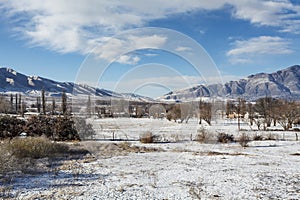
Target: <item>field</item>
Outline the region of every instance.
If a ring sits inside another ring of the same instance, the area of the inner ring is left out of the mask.
[[[2,178],[2,197],[17,199],[300,199],[300,142],[295,139],[296,132],[272,130],[268,131],[258,131],[244,123],[240,126],[244,131],[238,131],[236,120],[221,120],[210,126],[205,124],[199,125],[196,120],[192,119],[187,123],[181,123],[171,122],[164,119],[140,119],[119,118],[115,119],[100,119],[90,120],[97,132],[94,140],[71,143],[67,144],[76,149],[85,149],[91,152],[83,156],[71,156],[66,159],[53,160],[49,158],[38,159],[38,171],[27,173],[15,173],[11,175],[6,175],[7,179]],[[232,134],[236,140],[243,134],[250,137],[251,141],[244,148],[237,142],[221,143],[216,141],[219,133]],[[140,143],[139,138],[150,132],[158,137],[156,143]],[[201,133],[206,133],[206,140],[201,142],[197,141]],[[260,140],[252,141],[253,136],[261,136]]]

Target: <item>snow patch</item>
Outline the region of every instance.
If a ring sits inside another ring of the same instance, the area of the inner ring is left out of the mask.
[[[10,68],[7,68],[7,72],[8,72],[14,75],[17,75],[17,72],[14,70]]]
[[[10,85],[14,85],[14,79],[10,78],[6,78],[6,83],[7,81]]]
[[[35,85],[31,77],[28,77],[28,84],[32,86],[36,86]]]
[[[42,79],[38,77],[40,76],[33,76],[34,81],[35,80],[37,80],[41,81]]]

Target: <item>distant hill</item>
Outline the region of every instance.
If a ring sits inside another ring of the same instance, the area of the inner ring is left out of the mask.
[[[194,99],[198,97],[221,97],[234,98],[241,97],[247,100],[253,100],[267,96],[278,98],[300,100],[300,65],[295,65],[290,67],[270,74],[266,73],[262,73],[251,75],[246,78],[235,81],[230,81],[224,84],[199,85],[191,88],[175,91],[169,93],[160,98],[162,100],[175,100],[179,101],[190,100]]]
[[[47,96],[60,96],[64,90],[68,95],[94,95],[99,97],[116,98],[120,98],[137,101],[153,101],[153,99],[135,94],[125,93],[127,94],[118,93],[111,91],[103,89],[95,88],[87,85],[75,84],[71,82],[59,82],[41,77],[37,76],[28,76],[20,73],[10,68],[0,68],[0,92],[3,93],[22,93],[25,95],[39,95],[42,89],[44,89]]]

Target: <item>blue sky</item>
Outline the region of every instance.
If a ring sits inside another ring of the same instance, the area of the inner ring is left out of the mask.
[[[5,1],[0,0],[0,8],[2,15],[0,22],[0,66],[8,66],[20,72],[30,75],[38,75],[60,81],[82,82],[119,92],[135,92],[153,97],[162,95],[170,90],[178,89],[201,83],[208,83],[220,80],[219,74],[223,81],[234,80],[259,72],[271,72],[300,63],[300,2],[296,0],[215,0],[207,1],[195,0],[185,1],[181,0],[165,1],[159,0],[145,1],[133,0],[113,1],[92,0],[86,1],[80,0],[68,1],[54,0],[50,1],[18,0]],[[204,53],[211,59],[215,66],[202,62],[200,58],[196,63],[203,67],[197,68],[186,58],[197,59],[197,55]],[[188,43],[190,39],[201,45],[203,50],[197,50]],[[145,27],[157,27],[158,31],[144,31]],[[175,32],[168,34],[158,28],[164,28]],[[142,29],[139,33],[129,31],[137,28]],[[97,67],[102,69],[106,66],[104,74]],[[182,33],[186,38],[180,39]],[[193,53],[195,57],[187,57]],[[204,72],[210,69],[212,73]],[[83,77],[80,73],[87,73]],[[187,58],[182,57],[183,53]]]

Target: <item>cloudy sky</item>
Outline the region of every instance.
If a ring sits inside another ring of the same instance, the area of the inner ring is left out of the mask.
[[[30,75],[38,75],[60,81],[77,81],[80,76],[80,81],[93,84],[97,80],[100,87],[125,92],[137,92],[145,95],[154,96],[160,95],[169,90],[186,87],[190,85],[217,80],[217,75],[221,75],[223,81],[236,79],[260,72],[271,72],[300,63],[300,2],[296,0],[207,0],[175,0],[171,1],[163,0],[53,0],[46,1],[32,0],[0,0],[1,17],[0,22],[0,66],[8,66],[20,72]],[[149,92],[151,83],[157,92]],[[195,47],[192,41],[198,44],[200,48]],[[146,27],[152,27],[151,31]],[[79,75],[85,72],[85,76]],[[213,72],[204,71],[208,69]],[[143,87],[148,89],[142,91]],[[97,71],[97,67],[102,69]],[[210,58],[211,62],[207,63]]]

